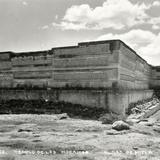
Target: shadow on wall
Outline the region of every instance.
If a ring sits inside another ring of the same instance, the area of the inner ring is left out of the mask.
[[[105,109],[101,108],[93,108],[80,105],[73,104],[69,103],[62,102],[56,103],[52,101],[38,100],[11,100],[7,101],[1,101],[0,104],[0,114],[54,114],[67,113],[69,116],[74,118],[75,117],[87,119],[97,119],[107,112]]]

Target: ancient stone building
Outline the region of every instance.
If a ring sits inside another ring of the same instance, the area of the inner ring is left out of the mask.
[[[0,99],[4,99],[8,100],[13,99],[39,99],[41,98],[54,101],[59,101],[70,102],[74,104],[81,104],[90,107],[101,107],[120,114],[124,114],[126,109],[130,103],[145,99],[152,97],[154,90],[160,88],[160,67],[151,66],[132,49],[123,42],[119,40],[112,40],[108,41],[103,41],[80,43],[76,46],[54,48],[48,51],[16,53],[10,52],[0,52],[0,86],[1,90]]]

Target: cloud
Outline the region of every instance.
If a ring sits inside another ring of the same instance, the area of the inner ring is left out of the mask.
[[[57,20],[58,19],[58,15],[55,15],[55,19]]]
[[[40,27],[40,29],[45,30],[49,28],[49,26],[47,25],[43,25],[45,26]]]
[[[160,17],[156,17],[152,18],[149,22],[151,25],[152,23],[152,29],[156,30],[159,29],[160,29]]]
[[[155,38],[155,34],[152,33],[152,32],[139,29],[135,29],[137,30],[132,30],[126,33],[120,34],[111,34],[113,33],[103,35],[97,38],[97,40],[113,39],[120,39],[125,42],[129,45],[130,45],[135,49],[141,47],[139,46],[144,46],[151,43]]]
[[[128,0],[106,0],[103,4],[102,6],[99,6],[95,8],[91,8],[88,4],[76,5],[74,5],[67,9],[65,14],[61,22],[62,23],[56,24],[58,23],[53,23],[53,26],[60,27],[67,30],[70,29],[74,30],[87,29],[97,29],[111,28],[119,30],[127,27],[131,27],[138,24],[141,24],[147,21],[149,17],[146,13],[145,11],[151,7],[151,5],[147,5],[143,3],[139,3],[135,4],[132,3]],[[155,1],[154,5],[159,5]]]
[[[61,22],[61,24],[53,23],[51,24],[55,27],[59,27],[63,30],[76,30],[87,29],[84,23],[79,24],[75,24],[70,22],[71,23],[67,22]]]
[[[25,1],[22,1],[22,3],[25,7],[26,6],[29,4]]]
[[[142,53],[144,55],[150,55],[151,56],[160,55],[160,44],[159,46],[160,42],[160,33],[157,34],[159,35],[155,35],[155,36],[151,42],[151,44],[150,42],[147,46],[143,46],[139,48],[140,53]],[[150,38],[149,36],[148,38]]]
[[[160,26],[155,24],[153,26],[152,24],[152,29],[155,30],[159,30],[160,28]]]
[[[126,33],[120,34],[108,34],[102,35],[95,40],[99,40],[116,39],[120,39],[123,41],[136,51],[137,51],[138,54],[148,61],[148,63],[155,65],[159,65],[160,53],[160,33],[157,35],[153,33],[150,31],[143,30],[139,29],[135,30],[132,30]]]
[[[158,1],[154,1],[153,4],[153,6],[160,6],[160,2]]]

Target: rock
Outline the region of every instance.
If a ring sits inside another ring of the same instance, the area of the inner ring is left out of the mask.
[[[124,118],[122,116],[112,113],[108,113],[99,118],[100,121],[102,121],[102,124],[111,124],[118,120],[122,120]]]
[[[157,123],[156,121],[155,125],[159,127],[160,127],[160,123],[159,122]]]
[[[130,128],[130,126],[126,123],[125,122],[120,120],[121,121],[117,121],[112,124],[112,128],[118,131],[125,130],[131,129]]]
[[[148,122],[148,119],[144,118],[146,119],[141,119],[141,122]]]
[[[58,117],[59,120],[66,119],[70,117],[66,114],[68,113],[62,113],[64,114],[59,114]]]
[[[139,123],[141,121],[138,119],[133,119],[135,118],[131,119],[127,119],[126,121],[129,125],[133,126],[135,123]]]
[[[33,132],[38,130],[38,129],[36,124],[28,123],[26,124],[22,124],[18,126],[18,132]]]
[[[140,121],[142,122],[138,123],[144,125],[148,126],[152,126],[155,125],[151,122]]]
[[[74,131],[76,132],[98,132],[102,131],[102,129],[98,127],[87,127],[83,128],[79,128]]]
[[[135,114],[140,113],[142,112],[141,109],[140,109],[137,107],[136,107],[132,109],[131,110],[132,113],[137,113]]]
[[[117,131],[112,129],[110,130],[105,131],[105,134],[108,135],[118,135],[120,133]]]
[[[134,150],[138,150],[138,147],[133,147]]]
[[[74,131],[76,132],[82,132],[82,129],[79,128]]]
[[[157,126],[153,128],[153,130],[159,133],[160,133],[160,127]]]
[[[126,134],[127,133],[126,129],[125,131],[117,131],[113,129],[109,130],[106,130],[105,133],[104,131],[105,135],[119,135]]]
[[[32,130],[28,129],[19,129],[18,132],[32,132]]]

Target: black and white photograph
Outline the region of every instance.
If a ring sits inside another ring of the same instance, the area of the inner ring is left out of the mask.
[[[0,160],[160,160],[160,0],[0,0]]]

